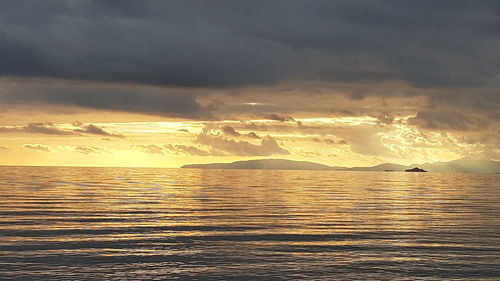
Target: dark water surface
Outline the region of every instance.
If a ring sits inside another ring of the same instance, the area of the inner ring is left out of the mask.
[[[500,280],[500,175],[310,171],[208,170],[170,169],[5,167],[0,167],[0,280],[319,280]]]

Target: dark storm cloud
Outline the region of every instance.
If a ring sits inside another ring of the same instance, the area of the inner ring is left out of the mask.
[[[48,77],[111,81],[128,81],[163,85],[215,87],[266,84],[294,80],[341,82],[403,80],[419,87],[465,86],[469,87],[483,85],[498,78],[500,62],[500,52],[497,47],[500,41],[500,1],[478,1],[456,0],[429,1],[421,0],[408,1],[394,0],[305,1],[295,0],[255,1],[111,1],[70,0],[66,1],[46,0],[39,1],[17,0],[0,2],[0,51],[2,55],[0,75],[11,76]],[[95,104],[93,97],[82,99],[55,95],[54,100],[69,99],[93,107],[101,107],[102,103]],[[124,95],[125,100],[138,99],[131,93]],[[162,111],[154,106],[160,99],[150,105],[152,111]]]
[[[5,151],[9,149],[3,146],[0,146],[0,151]]]
[[[166,90],[162,88],[133,85],[121,85],[113,84],[40,79],[31,81],[14,79],[10,81],[1,81],[8,90],[0,91],[0,103],[11,104],[49,104],[69,106],[74,106],[95,109],[123,111],[153,115],[176,117],[212,119],[211,114],[196,101],[196,96],[183,91]]]

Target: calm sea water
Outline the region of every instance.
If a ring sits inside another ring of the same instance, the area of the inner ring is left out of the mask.
[[[500,280],[500,175],[310,171],[206,170],[172,169],[4,167],[0,167],[0,280],[319,280]]]

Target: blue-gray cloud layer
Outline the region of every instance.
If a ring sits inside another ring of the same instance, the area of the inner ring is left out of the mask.
[[[43,0],[39,1],[17,0],[13,1],[0,1],[0,75],[47,77],[110,81],[122,81],[182,86],[235,86],[251,84],[266,84],[292,80],[340,82],[364,81],[403,80],[419,87],[469,87],[487,84],[498,78],[500,62],[500,52],[497,47],[500,42],[500,1],[482,1],[451,0],[432,1],[418,0],[407,1],[395,0],[304,1],[292,0],[260,1],[139,1]]]

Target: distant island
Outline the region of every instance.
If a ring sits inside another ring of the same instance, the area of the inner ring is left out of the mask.
[[[410,169],[406,169],[405,172],[427,172],[426,170],[418,168],[419,167],[417,167]]]
[[[182,168],[203,169],[253,169],[276,170],[326,170],[349,171],[363,171],[410,172],[427,172],[460,173],[498,173],[500,170],[500,161],[485,160],[468,158],[459,159],[447,162],[441,162],[418,164],[414,164],[407,166],[398,164],[388,163],[367,167],[350,167],[330,166],[318,163],[303,161],[297,161],[281,159],[263,159],[243,161],[238,161],[230,163],[191,164],[182,166]]]
[[[278,170],[331,170],[335,168],[333,167],[322,164],[312,162],[302,161],[298,161],[279,159],[263,159],[259,160],[239,161],[229,163],[196,164],[185,165],[181,168],[213,169],[255,169]]]

